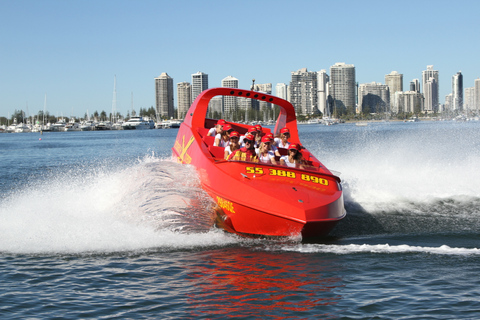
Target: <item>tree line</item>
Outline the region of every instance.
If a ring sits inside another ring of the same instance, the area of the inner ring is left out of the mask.
[[[0,125],[5,125],[12,124],[16,118],[17,123],[26,123],[30,120],[33,124],[37,122],[41,123],[45,120],[45,123],[54,123],[58,121],[58,119],[62,118],[70,120],[70,118],[74,118],[81,121],[89,118],[93,120],[102,121],[115,121],[119,119],[127,120],[131,117],[137,115],[136,110],[128,111],[125,117],[119,111],[115,115],[112,113],[107,114],[107,112],[103,110],[100,112],[96,111],[89,115],[86,112],[82,118],[75,117],[73,116],[69,117],[57,116],[51,114],[47,111],[40,111],[36,114],[32,115],[28,115],[22,110],[15,110],[13,114],[9,118],[5,117],[0,117]],[[149,108],[140,108],[138,114],[140,116],[144,117],[148,117],[152,119],[156,119],[156,112],[153,106]]]

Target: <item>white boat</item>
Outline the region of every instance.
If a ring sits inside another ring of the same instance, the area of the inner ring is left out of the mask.
[[[17,125],[17,120],[18,119],[14,118],[13,122],[10,126],[9,124],[5,130],[5,132],[10,133],[14,133]]]
[[[120,119],[118,120],[114,123],[112,124],[111,129],[114,130],[121,130],[123,129],[122,126],[124,122],[124,121]]]
[[[21,123],[19,124],[15,127],[15,132],[18,133],[31,132],[31,128],[26,124]]]
[[[122,128],[125,130],[142,130],[151,129],[151,125],[150,125],[149,121],[145,120],[141,117],[131,117],[128,121],[122,124]]]
[[[64,129],[67,123],[66,122],[64,118],[59,118],[57,122],[51,125],[52,131],[56,131],[56,132],[60,131],[64,131]]]
[[[338,124],[338,119],[335,118],[323,117],[322,122],[325,125],[330,126],[328,125],[333,125]]]
[[[83,131],[91,131],[95,129],[95,124],[93,120],[84,120],[80,125],[80,130]]]
[[[97,123],[95,126],[95,130],[99,131],[104,130],[111,130],[111,127],[112,125],[110,121],[104,121]]]
[[[65,125],[64,130],[65,131],[81,131],[79,123],[74,120],[76,119],[72,117],[69,122]]]
[[[156,128],[159,129],[177,128],[179,128],[182,122],[183,121],[175,120],[165,120],[156,125]]]

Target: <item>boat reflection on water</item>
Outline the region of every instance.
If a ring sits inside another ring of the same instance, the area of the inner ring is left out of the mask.
[[[311,318],[322,315],[326,316],[335,314],[335,306],[342,297],[337,291],[339,287],[343,287],[342,279],[338,277],[338,264],[335,258],[317,257],[296,252],[275,252],[255,251],[251,248],[226,248],[203,253],[201,260],[189,267],[188,277],[193,288],[188,296],[188,302],[191,316],[197,317],[201,316],[254,318],[263,317],[283,318],[291,316],[294,311],[296,316]]]

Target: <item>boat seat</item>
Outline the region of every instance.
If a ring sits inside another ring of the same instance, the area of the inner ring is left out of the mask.
[[[224,151],[225,153],[224,147],[214,146],[212,145],[208,147],[209,150],[215,158],[225,159],[224,158]]]
[[[209,129],[205,128],[198,128],[198,130],[197,130],[201,137],[203,138],[203,137],[207,136]]]
[[[204,135],[203,140],[208,146],[213,146],[215,139],[215,137],[213,136],[205,136]]]
[[[281,156],[288,155],[288,150],[289,149],[285,148],[278,147],[277,149]]]

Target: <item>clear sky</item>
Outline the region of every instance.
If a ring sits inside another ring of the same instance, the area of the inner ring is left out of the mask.
[[[479,1],[425,1],[322,1],[284,0],[270,1],[186,0],[182,1],[144,0],[0,0],[0,116],[7,116],[19,109],[35,114],[44,108],[44,98],[47,94],[47,111],[58,116],[83,116],[86,111],[111,112],[115,75],[117,80],[117,110],[125,115],[133,103],[134,110],[155,106],[154,78],[166,71],[174,80],[174,84],[185,81],[191,82],[191,74],[201,71],[209,75],[209,87],[220,87],[222,79],[230,75],[239,79],[240,88],[249,88],[254,77],[258,83],[289,83],[292,72],[304,67],[311,71],[327,70],[338,61],[355,65],[357,83],[385,82],[384,76],[394,70],[404,75],[404,90],[408,90],[409,82],[416,78],[421,80],[422,71],[431,64],[439,73],[441,103],[451,91],[451,78],[459,70],[464,75],[464,87],[472,87],[476,78],[480,77]]]

